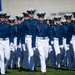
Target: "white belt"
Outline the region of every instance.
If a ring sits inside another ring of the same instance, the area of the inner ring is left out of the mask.
[[[58,38],[54,38],[54,40],[58,40]]]
[[[32,37],[32,35],[26,35],[26,37]]]
[[[8,38],[0,38],[0,41],[4,41],[10,39]]]
[[[43,39],[41,40],[45,39],[48,39],[48,37],[35,37],[38,39]]]

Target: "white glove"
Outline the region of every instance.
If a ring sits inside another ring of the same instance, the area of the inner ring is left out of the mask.
[[[49,53],[52,51],[52,47],[53,46],[49,45]]]
[[[25,52],[26,50],[25,44],[22,44],[22,47]]]
[[[51,41],[51,44],[54,44],[54,41]]]
[[[33,47],[33,51],[37,50],[35,49],[37,48]]]
[[[21,48],[21,45],[17,45],[17,48]]]
[[[12,43],[10,43],[10,50],[13,51],[14,49],[14,44]]]
[[[70,43],[73,44],[73,40],[71,40]]]
[[[50,44],[49,46],[49,50],[52,50],[52,46]]]
[[[63,48],[63,45],[58,46],[61,48]]]
[[[13,46],[13,43],[11,41],[10,46]]]
[[[69,50],[69,44],[67,44],[65,49],[67,50],[65,51]]]

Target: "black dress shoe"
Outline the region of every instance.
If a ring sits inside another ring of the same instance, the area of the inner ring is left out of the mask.
[[[34,70],[30,70],[30,72],[34,72]]]
[[[17,69],[19,70],[17,71],[22,71],[23,68],[21,67]]]
[[[14,64],[14,69],[16,69],[16,64]]]
[[[4,72],[7,73],[7,70]]]
[[[8,69],[11,69],[10,65],[9,67],[8,65]]]
[[[61,68],[54,68],[57,70],[61,70]]]
[[[34,66],[34,71],[36,71],[36,68]]]
[[[30,71],[30,69],[26,69],[25,71]]]

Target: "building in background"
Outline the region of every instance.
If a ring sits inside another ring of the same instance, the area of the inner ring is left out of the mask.
[[[20,14],[30,8],[34,8],[38,11],[36,12],[40,11],[44,11],[48,14],[45,15],[48,17],[52,14],[57,13],[61,13],[59,14],[66,12],[71,12],[75,11],[74,7],[75,9],[75,0],[2,0],[2,4],[3,10],[4,11],[12,15],[13,17],[19,14]]]

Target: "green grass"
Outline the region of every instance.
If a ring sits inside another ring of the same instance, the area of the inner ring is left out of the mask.
[[[75,75],[75,69],[71,71],[67,70],[58,70],[50,68],[47,68],[47,73],[41,73],[40,68],[41,67],[37,67],[37,71],[35,72],[29,72],[23,71],[19,72],[16,68],[16,70],[10,69],[6,70],[9,71],[4,75]]]

